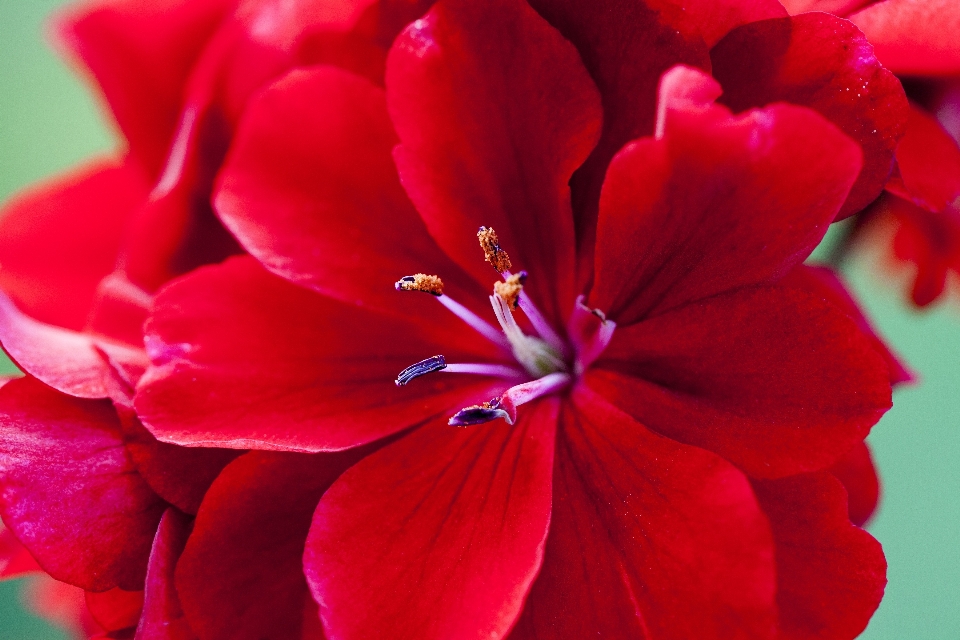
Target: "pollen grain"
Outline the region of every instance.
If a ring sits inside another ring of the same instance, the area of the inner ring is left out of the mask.
[[[485,260],[491,264],[498,273],[502,273],[508,271],[512,268],[512,264],[508,254],[500,247],[497,235],[493,228],[481,226],[478,231],[477,236],[485,256]]]

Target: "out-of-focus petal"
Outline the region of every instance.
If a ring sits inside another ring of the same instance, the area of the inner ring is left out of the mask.
[[[852,449],[828,470],[844,485],[847,492],[849,517],[852,523],[861,527],[867,523],[875,512],[879,501],[880,485],[878,474],[873,462],[869,446],[864,442]]]
[[[898,175],[886,185],[887,190],[924,208],[934,212],[942,211],[960,195],[960,148],[956,142],[936,119],[916,105],[911,105],[908,128],[896,151]]]
[[[56,26],[57,37],[92,73],[133,153],[150,170],[157,171],[169,149],[170,141],[179,116],[184,85],[199,54],[233,2],[229,0],[162,0],[154,2],[122,0],[107,2],[84,3],[59,16]]]
[[[960,33],[960,4],[952,0],[882,0],[855,13],[849,17],[865,34],[876,50],[877,56],[884,65],[896,73],[906,75],[954,75],[960,72],[960,49],[957,45],[956,33]]]
[[[129,162],[121,164],[111,161],[96,161],[85,167],[24,192],[5,205],[0,218],[0,286],[26,314],[40,321],[75,330],[83,328],[88,318],[99,281],[115,268],[126,224],[140,200],[147,192],[146,177]]]
[[[712,50],[713,74],[722,84],[724,93],[719,101],[738,112],[780,101],[813,108],[862,146],[864,164],[838,216],[842,218],[861,210],[878,196],[892,169],[894,153],[906,127],[908,104],[899,80],[876,60],[871,45],[859,30],[847,21],[827,14],[819,13],[748,24],[733,31]]]
[[[129,633],[137,626],[144,603],[144,591],[126,591],[119,588],[114,588],[103,592],[86,592],[85,597],[86,604],[95,622],[107,632],[124,632]]]

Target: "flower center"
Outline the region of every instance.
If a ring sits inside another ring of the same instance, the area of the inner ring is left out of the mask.
[[[464,408],[451,417],[449,424],[456,426],[470,426],[501,418],[513,425],[517,416],[517,407],[545,395],[561,392],[572,384],[600,354],[610,341],[616,325],[600,312],[584,306],[582,296],[577,300],[567,326],[565,339],[554,330],[523,290],[528,272],[511,273],[512,262],[501,246],[493,228],[481,227],[478,232],[478,238],[486,259],[504,279],[494,284],[490,302],[500,326],[499,330],[443,293],[443,281],[436,275],[418,274],[401,278],[394,286],[399,291],[418,291],[431,294],[447,308],[502,351],[509,352],[518,366],[482,363],[448,363],[443,355],[437,355],[418,362],[401,371],[394,383],[401,387],[421,376],[436,372],[479,374],[501,378],[515,383],[502,395],[480,404]],[[526,335],[517,322],[514,312],[520,309],[538,335]]]

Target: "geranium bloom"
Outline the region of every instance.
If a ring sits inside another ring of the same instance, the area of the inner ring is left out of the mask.
[[[146,341],[151,367],[144,378],[140,325],[126,321],[122,340],[93,326],[66,334],[35,323],[9,304],[0,340],[31,376],[0,389],[2,515],[46,571],[87,589],[90,612],[113,635],[175,630],[174,637],[322,637],[316,597],[328,637],[578,637],[593,633],[679,637],[851,637],[862,629],[882,594],[884,563],[877,543],[847,520],[843,487],[825,470],[857,452],[867,431],[889,404],[889,357],[802,262],[831,221],[873,201],[887,179],[907,108],[900,88],[853,26],[826,15],[789,18],[777,3],[642,4],[502,1],[483,8],[445,0],[405,31],[383,70],[392,35],[430,3],[244,3],[213,8],[205,27],[178,21],[171,42],[195,32],[200,54],[175,49],[190,79],[163,77],[167,55],[116,59],[114,43],[139,51],[141,26],[159,16],[122,3],[76,25],[109,25],[84,41],[80,54],[90,61],[130,142],[151,150],[150,197],[131,228],[144,253],[127,250],[119,279],[141,316],[153,305]],[[210,185],[229,146],[215,205],[226,226],[252,255],[200,269],[151,296],[170,277],[236,250],[208,214]],[[174,89],[160,118],[147,91],[126,95],[144,64]],[[84,180],[81,196],[55,193],[70,205],[104,192]],[[132,275],[131,254],[149,267],[152,285]],[[137,408],[154,435],[143,429],[129,402],[138,385]]]
[[[664,76],[650,136],[623,146],[604,171],[577,173],[611,129],[596,86],[573,46],[525,3],[508,0],[486,7],[444,0],[402,34],[387,61],[386,93],[361,78],[327,67],[294,72],[251,103],[220,180],[216,205],[227,226],[253,256],[200,269],[160,293],[146,333],[152,367],[140,381],[136,408],[154,435],[181,444],[332,453],[294,458],[282,453],[252,452],[231,464],[207,493],[176,573],[185,615],[203,636],[218,637],[230,625],[209,612],[229,611],[258,574],[295,585],[297,539],[271,523],[268,533],[286,541],[268,557],[256,557],[267,531],[242,539],[251,518],[272,523],[278,512],[314,514],[303,562],[328,637],[718,637],[852,637],[863,628],[883,589],[883,560],[876,542],[848,522],[842,486],[824,470],[857,445],[889,404],[889,367],[850,315],[821,296],[802,265],[863,175],[863,148],[813,110],[780,104],[736,115],[713,103],[721,87],[702,73],[681,66]],[[603,186],[593,209],[584,203],[598,178]],[[209,588],[211,570],[223,584]]]

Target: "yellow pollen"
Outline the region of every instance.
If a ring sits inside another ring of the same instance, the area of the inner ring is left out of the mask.
[[[512,265],[511,261],[507,253],[501,249],[497,235],[493,228],[487,227],[480,227],[477,236],[485,256],[485,260],[491,264],[499,274],[511,269]]]
[[[429,293],[435,296],[441,296],[443,293],[443,282],[438,276],[419,273],[412,276],[407,276],[403,278],[396,283],[396,289],[404,291],[416,291]]]
[[[523,287],[522,281],[525,274],[513,274],[504,281],[499,281],[494,283],[494,292],[502,298],[511,308],[516,309],[519,303],[519,297]]]

